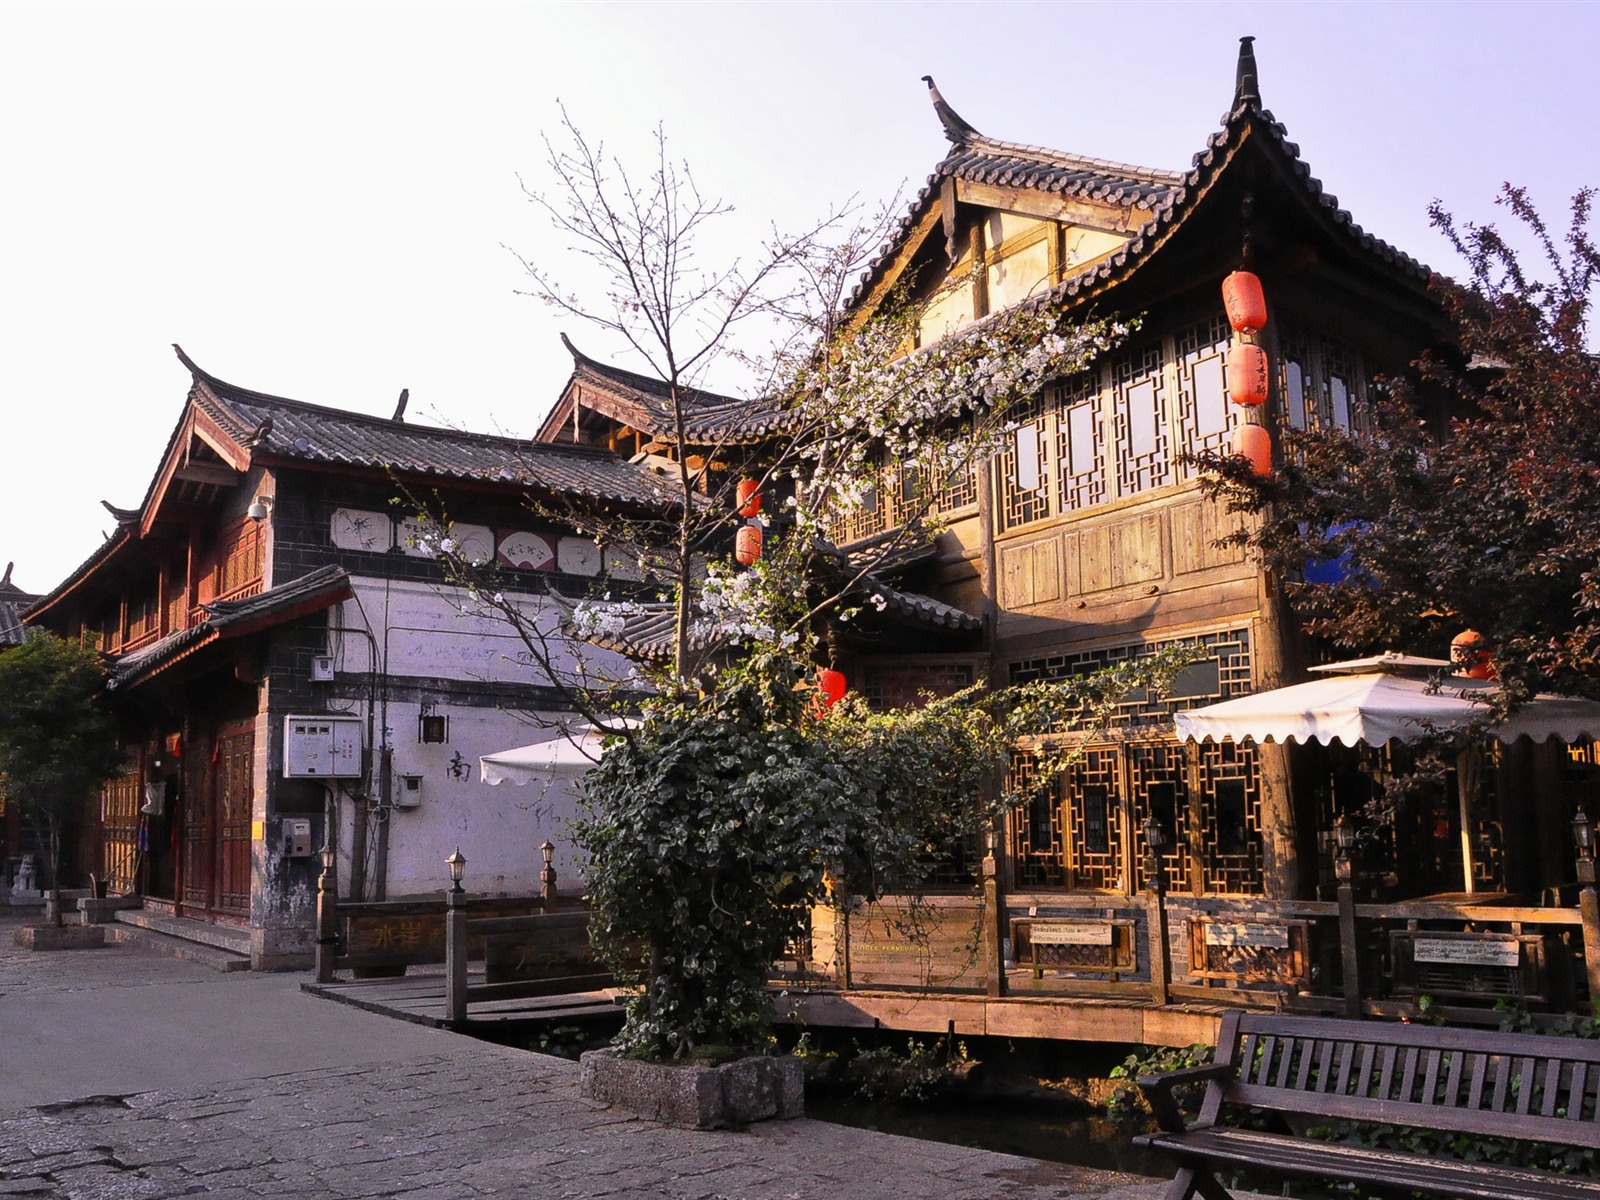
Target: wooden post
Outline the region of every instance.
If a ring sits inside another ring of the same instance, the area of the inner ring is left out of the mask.
[[[1152,1001],[1159,1005],[1167,1005],[1170,968],[1167,919],[1164,900],[1165,886],[1165,872],[1159,847],[1147,847],[1147,919]]]
[[[991,843],[981,865],[982,893],[980,918],[981,932],[980,946],[985,976],[985,990],[988,997],[997,998],[1004,994],[1004,970],[1002,961],[1000,928],[1001,916],[999,902],[997,861],[994,852],[993,837],[991,833]]]
[[[317,984],[332,983],[338,943],[337,890],[334,853],[330,845],[325,845],[322,855],[322,869],[318,881],[316,917],[315,975]]]
[[[452,890],[446,893],[447,908],[446,917],[446,983],[445,1016],[451,1026],[458,1027],[466,1021],[467,1011],[468,946],[467,929],[467,912],[459,905],[464,893]]]
[[[1356,1018],[1361,1015],[1361,988],[1359,974],[1359,960],[1353,887],[1347,873],[1338,883],[1337,894],[1339,938],[1342,958],[1344,1012],[1347,1017]],[[1342,865],[1348,868],[1348,859]]]

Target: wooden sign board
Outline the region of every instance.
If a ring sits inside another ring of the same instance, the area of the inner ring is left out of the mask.
[[[1109,946],[1113,944],[1113,926],[1108,923],[1069,923],[1034,921],[1029,924],[1028,936],[1033,945],[1086,945]]]
[[[1412,939],[1412,958],[1417,963],[1483,965],[1506,967],[1517,967],[1521,960],[1521,945],[1517,939],[1448,939],[1417,936]]]
[[[865,904],[845,916],[849,986],[927,988],[954,990],[979,990],[984,984],[978,953],[982,910],[977,901],[955,905],[923,906],[897,901]]]
[[[1288,926],[1276,924],[1243,922],[1239,923],[1207,922],[1203,928],[1206,946],[1263,948],[1281,950],[1290,948],[1290,935]]]

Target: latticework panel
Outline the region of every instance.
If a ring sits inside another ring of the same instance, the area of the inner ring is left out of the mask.
[[[1256,746],[1225,741],[1194,744],[1188,751],[1199,758],[1199,794],[1192,798],[1191,811],[1200,833],[1206,890],[1212,894],[1260,894],[1264,881],[1261,829],[1261,791]]]
[[[873,664],[865,669],[859,688],[860,694],[871,710],[884,711],[900,708],[922,707],[928,696],[947,696],[972,685],[975,681],[973,665],[961,663],[926,664],[918,663]]]
[[[1177,377],[1179,416],[1184,452],[1224,451],[1228,448],[1229,432],[1237,420],[1236,407],[1229,404],[1225,373],[1225,360],[1231,340],[1231,331],[1225,315],[1219,314],[1184,331],[1177,338]]]
[[[936,496],[936,508],[938,512],[947,514],[977,504],[977,474],[972,464],[968,463],[948,475],[941,485]]]
[[[1145,820],[1153,813],[1165,834],[1167,847],[1161,856],[1167,885],[1183,892],[1190,889],[1190,801],[1185,780],[1185,759],[1182,747],[1175,743],[1129,746],[1127,753],[1128,779],[1132,802],[1134,828],[1140,840],[1133,864],[1136,887],[1147,887],[1145,846],[1141,843]]]
[[[1160,697],[1142,693],[1128,697],[1117,709],[1118,723],[1137,724],[1166,722],[1174,712],[1248,694],[1253,687],[1251,654],[1248,629],[1236,629],[1181,640],[1200,643],[1211,655],[1180,672],[1169,693]],[[1009,671],[1011,683],[1070,678],[1146,656],[1164,646],[1175,644],[1174,640],[1151,643],[1139,642],[1094,650],[1029,659],[1013,663]]]
[[[1084,508],[1104,502],[1108,497],[1104,447],[1101,441],[1096,403],[1098,389],[1095,375],[1084,374],[1056,389],[1057,405],[1056,458],[1061,511],[1069,511]]]
[[[138,829],[140,817],[141,791],[138,772],[131,772],[108,781],[103,787],[101,797],[101,829],[102,871],[109,884],[109,894],[128,894],[135,891],[138,854]]]
[[[1017,423],[1008,444],[996,458],[996,508],[995,519],[998,529],[1006,530],[1050,516],[1052,458],[1046,409],[1042,398],[1036,398],[1023,405],[1019,405],[1014,415]]]
[[[1011,756],[1006,783],[1007,790],[1015,794],[1027,794],[1028,801],[1008,813],[1008,838],[1017,884],[1026,887],[1060,887],[1068,882],[1063,850],[1059,789],[1055,781],[1040,781],[1037,758],[1030,754],[1018,752]]]
[[[887,507],[882,501],[879,488],[874,485],[866,491],[859,506],[834,513],[827,524],[829,537],[837,545],[847,545],[858,540],[883,532],[889,528]]]
[[[1127,495],[1171,482],[1173,470],[1172,453],[1166,419],[1166,389],[1160,343],[1152,343],[1121,358],[1113,368],[1113,417],[1117,456],[1118,495]]]
[[[1086,750],[1065,772],[1066,842],[1069,856],[1068,875],[1071,887],[1121,890],[1125,881],[1123,866],[1124,825],[1121,752],[1117,747],[1099,747]]]
[[[1349,348],[1324,338],[1323,352],[1327,406],[1331,421],[1335,426],[1346,429],[1359,429],[1362,423],[1363,398],[1361,394],[1363,379],[1359,357]]]

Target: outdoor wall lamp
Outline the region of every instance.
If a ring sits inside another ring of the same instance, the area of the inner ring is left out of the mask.
[[[1335,876],[1342,882],[1347,882],[1351,879],[1353,872],[1352,854],[1356,843],[1356,830],[1345,814],[1341,814],[1334,822],[1332,831],[1335,848]]]
[[[464,877],[464,870],[467,861],[461,852],[459,846],[446,860],[452,885],[450,890],[452,894],[461,895],[464,890],[462,884]]]
[[[547,839],[541,844],[540,849],[545,869],[551,868],[555,848],[552,842]]]
[[[1571,822],[1573,840],[1576,852],[1576,862],[1578,879],[1581,884],[1592,885],[1595,881],[1595,839],[1594,824],[1580,805]]]
[[[1147,846],[1150,850],[1158,853],[1167,847],[1167,838],[1165,829],[1153,812],[1145,818],[1142,826],[1144,838]]]
[[[259,522],[265,520],[270,514],[273,501],[271,496],[258,495],[246,510],[246,515],[252,520]]]

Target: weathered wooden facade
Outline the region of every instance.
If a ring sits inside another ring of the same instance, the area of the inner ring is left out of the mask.
[[[104,790],[89,865],[116,893],[140,893],[148,907],[249,930],[256,967],[310,965],[319,850],[334,846],[344,893],[358,901],[432,892],[444,885],[446,855],[462,846],[478,892],[532,891],[538,886],[541,841],[555,841],[562,878],[579,886],[566,825],[574,800],[566,785],[512,799],[477,779],[477,756],[538,739],[566,715],[562,692],[527,664],[525,647],[505,623],[474,607],[470,591],[447,580],[429,540],[452,536],[464,559],[493,565],[505,594],[524,596],[541,626],[555,633],[561,610],[538,608],[548,589],[584,596],[607,570],[603,549],[528,506],[595,505],[630,511],[656,506],[662,494],[648,474],[605,451],[539,444],[407,423],[401,405],[391,419],[321,407],[230,385],[178,353],[192,382],[179,420],[142,504],[116,513],[117,529],[87,561],[28,612],[28,621],[99,646],[112,656],[112,696],[126,735],[128,771]],[[446,515],[444,528],[417,523],[422,508]]]
[[[1557,1007],[1584,994],[1588,977],[1568,822],[1580,797],[1600,794],[1593,748],[1519,744],[1500,753],[1462,822],[1450,791],[1423,805],[1340,884],[1331,833],[1336,817],[1361,805],[1400,749],[1178,742],[1171,713],[1296,681],[1327,653],[1296,630],[1277,585],[1241,547],[1223,542],[1237,521],[1204,496],[1191,453],[1227,449],[1245,410],[1230,401],[1224,362],[1235,336],[1222,307],[1223,277],[1247,266],[1264,284],[1271,317],[1259,336],[1272,364],[1265,427],[1359,426],[1374,390],[1448,335],[1424,266],[1364,231],[1322,186],[1261,100],[1250,39],[1244,40],[1230,110],[1186,172],[1151,170],[1001,141],[981,134],[928,85],[950,147],[851,301],[863,313],[899,287],[925,298],[920,335],[930,341],[1021,302],[1140,320],[1138,332],[1082,376],[1057,382],[1023,411],[1011,443],[988,467],[944,488],[937,544],[897,564],[895,588],[934,617],[912,636],[838,639],[839,667],[874,703],[908,702],[923,690],[1067,676],[1184,640],[1207,648],[1166,698],[1129,697],[1118,737],[1093,746],[980,845],[956,854],[934,895],[861,903],[843,920],[818,912],[808,961],[793,963],[801,1019],[996,1034],[1178,1043],[1209,1034],[1217,1004],[1296,1004],[1339,1011],[1406,1011],[1420,994],[1481,1008],[1499,998]],[[580,356],[572,383],[541,437],[609,444],[642,457],[673,450],[644,389]],[[847,551],[901,523],[897,480],[887,476],[874,504],[840,522],[834,540]],[[708,402],[701,434],[707,444],[755,440],[759,427]],[[1034,764],[1024,750],[1011,769],[1024,785]],[[1463,845],[1478,877],[1463,895]]]

